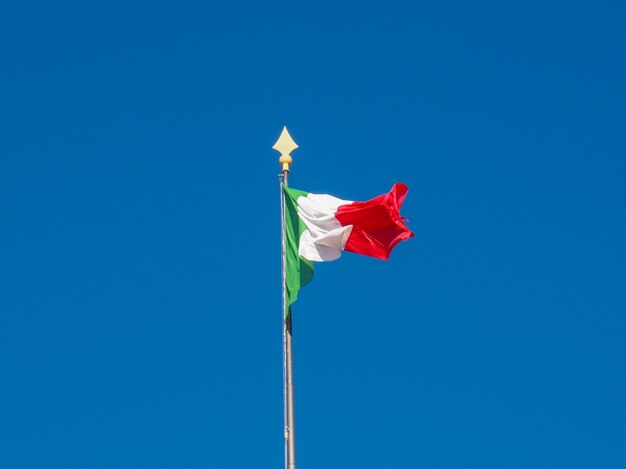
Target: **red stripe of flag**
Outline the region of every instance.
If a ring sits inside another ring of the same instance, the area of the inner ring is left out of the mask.
[[[401,216],[399,212],[408,191],[408,186],[396,182],[388,194],[383,194],[365,202],[357,202],[339,207],[335,216],[342,226],[353,225],[350,236],[345,246],[345,250],[359,254],[387,260],[394,247],[401,241],[406,240],[414,236],[404,222],[405,218]]]

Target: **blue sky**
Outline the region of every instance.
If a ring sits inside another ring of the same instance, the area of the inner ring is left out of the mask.
[[[297,143],[290,185],[351,200],[369,200],[400,180],[411,188],[403,210],[416,237],[396,248],[389,263],[347,254],[336,262],[320,265],[294,308],[296,410],[300,468],[626,468],[626,157],[626,35],[624,2],[220,2],[7,2],[0,5],[0,468],[9,469],[209,468],[283,467],[278,155],[271,148],[285,123]]]

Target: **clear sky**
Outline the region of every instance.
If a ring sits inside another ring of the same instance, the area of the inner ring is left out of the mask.
[[[416,237],[396,248],[389,263],[346,253],[339,261],[321,265],[294,307],[296,410],[299,469],[626,468],[626,4],[622,1],[262,2],[158,1],[56,2],[3,0],[0,4],[0,462],[2,469],[281,468],[283,464],[279,194],[277,153],[270,149],[286,123],[298,145],[289,183],[297,188],[353,200],[369,200],[400,180],[411,188],[403,210]]]

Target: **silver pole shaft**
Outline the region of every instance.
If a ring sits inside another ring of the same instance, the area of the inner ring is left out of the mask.
[[[285,350],[286,372],[286,381],[285,383],[286,389],[286,453],[287,469],[296,469],[295,456],[295,432],[294,409],[294,396],[293,373],[292,346],[291,313],[285,322]]]
[[[283,339],[284,345],[283,350],[284,372],[284,389],[285,411],[285,464],[287,469],[296,469],[295,448],[295,433],[294,400],[293,367],[292,344],[292,313],[285,317],[286,294],[284,292],[283,297]],[[286,253],[284,227],[283,230],[283,288],[286,288]],[[283,182],[286,187],[288,186],[288,170],[283,171]],[[283,218],[285,215],[283,203]]]

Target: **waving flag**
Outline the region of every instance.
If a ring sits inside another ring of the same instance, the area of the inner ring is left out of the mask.
[[[365,202],[356,202],[337,198],[330,195],[309,193],[284,186],[285,202],[286,277],[287,302],[285,314],[289,314],[290,305],[297,300],[299,289],[311,280],[313,273],[313,262],[331,261],[339,258],[343,250],[380,259],[387,260],[394,247],[401,241],[414,236],[408,228],[399,212],[408,190],[407,186],[401,183],[396,183],[389,192]]]

